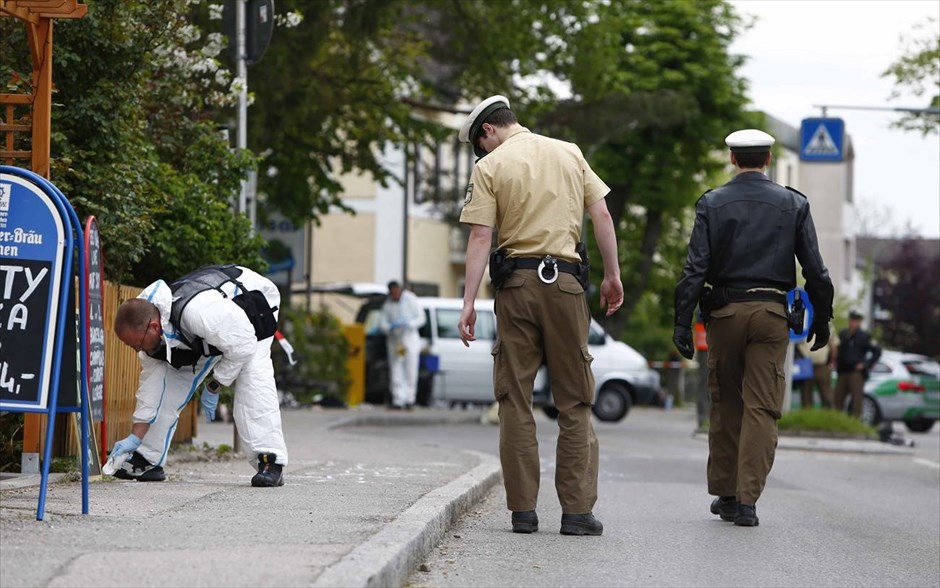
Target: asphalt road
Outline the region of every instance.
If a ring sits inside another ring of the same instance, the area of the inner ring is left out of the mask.
[[[710,514],[705,484],[706,442],[692,437],[694,413],[680,410],[636,409],[619,424],[595,423],[601,446],[600,498],[594,512],[605,524],[604,537],[567,537],[559,535],[560,508],[553,489],[555,424],[541,415],[538,421],[543,473],[539,504],[540,531],[532,536],[512,534],[501,487],[491,492],[475,511],[461,520],[410,581],[417,586],[940,586],[940,427],[926,434],[909,435],[918,442],[913,453],[889,455],[780,450],[758,508],[761,526],[741,529]],[[415,440],[434,446],[498,452],[496,426],[454,425],[443,427],[361,429],[356,432]]]

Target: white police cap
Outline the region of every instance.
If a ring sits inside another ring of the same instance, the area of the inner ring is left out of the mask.
[[[463,142],[470,143],[479,131],[488,116],[498,110],[505,108],[510,108],[509,100],[505,96],[499,95],[494,95],[484,100],[475,107],[464,122],[459,130],[458,137],[459,141]],[[478,157],[485,155],[485,152],[479,152],[474,144],[474,149]]]
[[[739,153],[752,153],[769,152],[771,147],[775,142],[774,138],[765,132],[755,129],[745,129],[736,131],[727,136],[725,140],[726,145],[734,152]]]

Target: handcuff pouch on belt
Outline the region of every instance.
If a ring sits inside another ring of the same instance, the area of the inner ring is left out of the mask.
[[[788,323],[791,327],[797,320],[800,326],[796,330],[802,330],[804,308],[801,301],[791,309],[786,300],[786,295],[764,290],[741,290],[718,286],[705,285],[702,290],[699,299],[699,306],[701,313],[702,321],[707,324],[713,311],[717,310],[733,302],[760,301],[779,302],[783,305],[787,315]]]
[[[557,279],[559,272],[569,273],[575,276],[578,281],[586,291],[588,287],[589,267],[585,244],[579,242],[576,247],[582,261],[578,263],[572,263],[558,260],[551,255],[547,255],[541,258],[509,258],[503,248],[492,252],[489,261],[489,271],[491,282],[496,289],[500,290],[509,276],[517,269],[536,269],[540,280],[547,284],[554,283]]]

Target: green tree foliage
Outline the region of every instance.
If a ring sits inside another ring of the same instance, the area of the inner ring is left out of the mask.
[[[940,263],[940,250],[937,240],[909,238],[895,242],[894,253],[884,261],[876,266],[876,276],[873,294],[874,302],[889,318],[877,321],[885,347],[936,357],[940,356],[940,285],[940,274],[936,271]]]
[[[262,241],[251,236],[247,220],[232,217],[228,203],[253,160],[248,153],[232,153],[211,120],[216,72],[209,65],[222,45],[207,38],[188,21],[189,1],[96,0],[84,19],[56,22],[54,42],[54,94],[51,180],[65,192],[81,218],[92,214],[98,218],[109,277],[142,285],[159,277],[173,278],[209,262],[235,262],[259,268],[264,267],[258,253]],[[0,20],[0,77],[10,80],[17,71],[21,80],[28,80],[31,69],[23,25],[11,17]],[[27,84],[21,82],[17,89],[29,91]]]
[[[570,12],[566,2],[515,0],[504,5],[482,0],[298,0],[289,7],[304,17],[296,27],[278,28],[264,59],[249,70],[249,86],[255,99],[249,111],[249,147],[261,155],[259,187],[268,204],[296,222],[324,214],[331,206],[342,205],[337,175],[353,171],[366,172],[384,185],[402,176],[402,170],[383,159],[383,151],[390,146],[441,139],[454,140],[453,132],[416,114],[429,104],[449,107],[464,91],[471,98],[487,92],[505,92],[514,86],[514,75],[534,73],[546,57],[533,49],[541,45],[541,34],[561,32],[560,19]]]
[[[927,22],[916,26],[914,35],[906,39],[907,47],[903,55],[894,62],[881,76],[894,78],[895,88],[890,98],[895,99],[901,96],[904,91],[910,91],[916,96],[928,98],[929,102],[925,106],[940,109],[940,30],[936,19],[929,18]],[[920,112],[906,114],[893,124],[896,128],[919,132],[924,135],[940,133],[940,114]]]

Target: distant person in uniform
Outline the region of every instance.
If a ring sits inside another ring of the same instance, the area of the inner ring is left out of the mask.
[[[868,378],[871,367],[879,360],[882,351],[869,332],[860,327],[864,315],[853,309],[849,314],[849,326],[839,332],[839,340],[836,352],[836,367],[838,375],[834,399],[835,409],[845,411],[845,399],[848,394],[851,398],[851,413],[856,419],[861,417],[864,383]]]
[[[807,292],[816,312],[809,334],[814,350],[824,348],[829,338],[829,321],[832,315],[833,286],[818,249],[816,232],[807,198],[794,189],[773,183],[764,173],[774,139],[763,131],[748,129],[731,133],[726,139],[736,174],[731,181],[704,194],[695,205],[695,220],[688,247],[688,257],[675,291],[674,343],[684,357],[693,358],[692,320],[695,307],[700,304],[706,321],[711,409],[709,424],[708,492],[717,497],[711,504],[711,512],[740,526],[756,526],[759,522],[755,508],[774,460],[785,385],[785,360],[789,341],[786,293],[796,286],[795,257],[801,264]]]
[[[594,383],[587,344],[590,316],[585,290],[587,284],[579,246],[584,210],[590,215],[605,271],[599,294],[609,317],[623,304],[615,230],[604,199],[610,190],[589,166],[577,145],[534,134],[519,124],[505,96],[491,96],[477,105],[460,128],[459,141],[471,143],[478,158],[467,191],[460,221],[471,226],[467,249],[464,301],[458,327],[465,346],[475,340],[475,299],[487,264],[494,228],[498,230],[498,250],[490,261],[491,277],[496,273],[497,340],[494,347],[494,392],[499,405],[500,451],[508,508],[512,513],[512,531],[529,534],[539,529],[536,509],[540,478],[540,466],[535,423],[531,407],[534,378],[544,359],[548,367],[559,424],[555,484],[562,510],[560,533],[568,535],[601,535],[604,527],[592,512],[597,499],[598,443],[591,423]]]
[[[280,295],[276,285],[263,276],[245,267],[225,265],[203,267],[169,284],[162,280],[152,283],[136,298],[124,301],[117,310],[113,328],[118,338],[137,352],[142,367],[131,434],[114,445],[110,455],[131,455],[114,475],[119,478],[141,481],[161,481],[165,479],[163,466],[181,412],[204,380],[209,379],[201,394],[201,402],[208,421],[213,421],[218,404],[220,386],[234,386],[234,420],[248,460],[258,470],[250,482],[253,487],[283,486],[283,469],[289,461],[282,431],[280,409],[271,356],[271,346],[276,330]]]
[[[421,343],[418,331],[426,322],[425,314],[413,293],[404,289],[396,280],[388,283],[389,295],[381,309],[380,329],[386,336],[391,394],[391,409],[411,409],[415,403],[417,391]]]
[[[834,366],[833,342],[812,352],[810,342],[800,342],[797,347],[802,356],[810,359],[813,371],[811,376],[801,382],[801,407],[806,408],[814,408],[814,387],[818,389],[820,398],[820,404],[822,409],[829,409],[833,408],[832,370]]]

